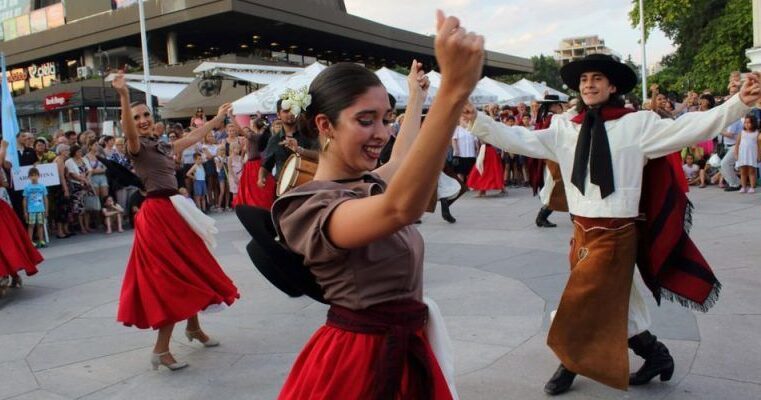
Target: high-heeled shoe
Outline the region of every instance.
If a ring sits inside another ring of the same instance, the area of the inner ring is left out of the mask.
[[[170,371],[175,371],[186,368],[190,365],[185,362],[166,363],[161,360],[161,356],[162,357],[171,353],[169,351],[161,353],[152,353],[151,360],[150,360],[153,370],[157,370],[160,365],[167,367]]]
[[[198,330],[192,331],[186,330],[185,335],[191,344],[193,340],[197,340],[202,343],[204,347],[215,347],[220,345],[219,341],[207,335],[207,339],[204,343],[199,337],[202,332],[199,328]]]

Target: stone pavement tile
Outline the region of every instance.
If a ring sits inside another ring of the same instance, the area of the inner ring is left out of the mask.
[[[246,355],[211,381],[208,386],[199,388],[199,398],[270,400],[276,398],[297,355],[296,353],[284,354]]]
[[[42,390],[34,390],[34,391],[10,398],[9,400],[69,400],[74,399],[71,397],[67,397],[56,394],[48,391]]]
[[[80,285],[84,283],[115,277],[121,279],[128,259],[130,248],[127,243],[118,248],[105,249],[100,248],[102,240],[91,242],[96,246],[96,250],[89,244],[79,245],[80,252],[60,257],[50,257],[43,252],[46,260],[39,268],[42,273],[36,275],[29,279],[29,283],[52,288],[67,288]],[[105,265],[114,266],[104,269]],[[132,241],[130,236],[128,243]],[[80,249],[86,249],[85,253]]]
[[[108,318],[115,322],[117,317],[118,299],[112,301],[93,308],[91,310],[84,313],[79,316],[79,318]],[[118,295],[114,296],[117,297]]]
[[[701,335],[701,344],[691,372],[695,374],[761,384],[761,342],[758,337],[761,330],[761,315],[698,315],[697,319]]]
[[[230,351],[249,354],[290,353],[298,352],[317,329],[325,323],[325,312],[316,312],[306,314],[279,314],[254,316],[244,319],[228,316],[202,322],[209,333],[219,337],[223,344],[217,351]]]
[[[756,265],[751,268],[742,268],[719,271],[718,277],[722,284],[722,289],[718,301],[713,308],[708,311],[708,314],[737,315],[752,314],[761,315],[761,310],[757,301],[760,287],[761,289],[761,275]],[[748,262],[758,264],[759,258],[754,258]]]
[[[23,360],[16,360],[0,363],[0,400],[10,398],[37,389],[38,385],[34,375],[30,370],[28,364]]]
[[[538,333],[542,327],[542,318],[540,314],[528,316],[449,316],[445,317],[448,333],[453,340],[498,346],[516,347]]]
[[[460,270],[460,278],[447,283],[436,285],[429,285],[426,290],[426,294],[437,302],[445,316],[457,315],[464,316],[526,316],[540,314],[544,308],[544,301],[520,282],[494,274],[473,269],[454,267],[448,267]]]
[[[45,332],[68,321],[89,310],[91,307],[83,306],[68,306],[56,303],[36,304],[31,304],[23,302],[19,303],[14,302],[9,306],[0,309],[0,334],[24,333],[29,332]]]
[[[695,315],[693,311],[678,304],[665,300],[661,300],[661,306],[657,306],[654,298],[646,288],[642,293],[645,297],[645,301],[649,309],[652,320],[652,324],[650,329],[656,336],[664,338],[679,340],[691,340],[696,341],[700,340],[700,336]]]
[[[0,363],[17,360],[23,360],[40,341],[45,334],[41,332],[34,332],[32,333],[22,333],[16,334],[0,335],[0,359]]]
[[[157,373],[151,370],[151,366],[149,362],[152,347],[149,341],[145,347],[131,351],[124,352],[37,372],[36,374],[43,388],[52,392],[76,398],[101,390],[119,382],[144,374]],[[196,349],[173,343],[172,352],[178,360],[187,360]],[[225,356],[209,354],[207,358],[220,358]]]
[[[463,267],[472,267],[490,264],[499,260],[505,260],[517,255],[523,254],[528,251],[520,248],[497,245],[484,245],[462,244],[454,247],[451,243],[426,243],[425,261],[435,263],[451,265]]]
[[[49,331],[40,343],[46,344],[72,341],[109,336],[117,336],[134,334],[139,331],[133,327],[127,327],[113,319],[109,318],[75,318],[70,321],[55,328]]]
[[[514,348],[507,346],[494,345],[456,340],[452,340],[454,356],[454,367],[456,376],[460,376],[468,374],[474,371],[478,371],[488,367],[502,357],[509,353]]]
[[[530,250],[530,251],[484,265],[478,267],[479,269],[495,273],[504,276],[522,280],[557,274],[561,273],[568,274],[568,262],[565,253],[537,250]]]
[[[761,385],[753,383],[736,381],[727,379],[721,379],[693,374],[689,374],[675,390],[664,398],[664,400],[707,400],[730,399],[739,399],[748,400],[761,398]]]
[[[55,303],[59,306],[64,307],[73,307],[86,306],[95,307],[111,301],[120,292],[121,286],[121,280],[114,277],[95,281],[91,281],[70,287],[65,290],[60,290],[40,296],[34,299],[29,299],[25,304],[46,304]]]
[[[154,332],[134,329],[131,333],[125,328],[125,334],[76,339],[61,342],[47,343],[41,343],[28,355],[27,360],[34,371],[39,371],[79,362],[145,347],[155,342]]]

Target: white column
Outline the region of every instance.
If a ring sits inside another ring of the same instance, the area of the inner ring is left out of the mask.
[[[167,38],[167,65],[174,65],[179,63],[178,45],[177,38],[177,33],[173,31],[168,33]]]
[[[746,50],[746,55],[750,60],[747,66],[751,71],[761,71],[761,0],[752,0],[753,26],[753,48]]]

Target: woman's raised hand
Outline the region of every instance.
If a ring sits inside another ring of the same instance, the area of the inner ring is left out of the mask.
[[[466,97],[471,93],[481,76],[484,59],[484,38],[472,32],[468,32],[461,26],[458,18],[452,16],[448,17],[439,9],[436,16],[437,22],[437,33],[434,44],[436,56],[441,72],[441,89],[445,89],[455,95]]]
[[[410,72],[407,77],[407,81],[409,89],[410,95],[415,94],[422,94],[423,96],[427,95],[428,90],[430,86],[430,82],[428,78],[423,69],[423,64],[417,61],[418,60],[413,60],[410,68]]]
[[[111,83],[113,87],[120,96],[124,96],[129,94],[128,90],[123,71],[119,70],[116,76]]]

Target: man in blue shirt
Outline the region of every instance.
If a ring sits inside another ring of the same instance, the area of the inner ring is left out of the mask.
[[[47,190],[45,186],[39,183],[40,173],[38,169],[34,167],[29,170],[28,175],[30,182],[23,190],[23,204],[25,219],[28,225],[28,232],[31,240],[34,242],[34,228],[37,227],[37,236],[40,240],[35,243],[35,247],[46,247],[43,230],[47,215]]]

